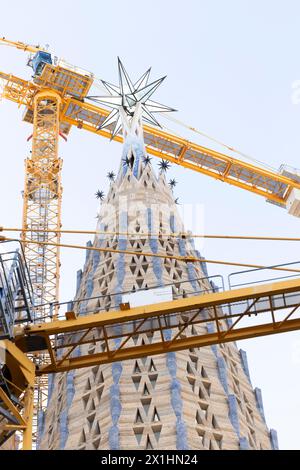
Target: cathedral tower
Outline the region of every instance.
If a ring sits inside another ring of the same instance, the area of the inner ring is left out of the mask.
[[[49,377],[48,411],[39,418],[39,446],[43,449],[201,449],[277,449],[276,431],[267,429],[260,390],[252,387],[245,352],[238,349],[235,343],[224,344],[110,364],[58,374]],[[97,228],[99,232],[92,245],[96,247],[131,251],[137,254],[89,251],[83,270],[78,273],[76,299],[87,299],[77,303],[79,315],[119,308],[126,292],[140,294],[168,286],[174,299],[211,291],[216,288],[210,280],[204,262],[192,263],[174,259],[153,257],[150,253],[157,254],[200,257],[190,236],[182,236],[184,228],[178,213],[171,188],[166,181],[163,169],[156,175],[144,147],[141,120],[144,115],[150,122],[153,117],[152,112],[164,110],[162,106],[148,100],[150,91],[156,89],[158,81],[148,85],[148,72],[133,86],[119,61],[120,89],[111,85],[110,94],[118,92],[122,99],[115,113],[115,107],[104,125],[112,126],[115,121],[114,132],[119,132],[119,124],[123,125],[124,141],[121,165],[116,179],[112,179],[108,194],[101,206]],[[139,333],[131,340],[132,346],[151,342],[157,333]],[[203,328],[210,332],[212,327],[207,312],[202,312],[207,324],[192,327],[184,334],[196,334]],[[86,353],[92,354],[101,351],[102,343],[86,346]],[[84,346],[75,352],[80,355]]]

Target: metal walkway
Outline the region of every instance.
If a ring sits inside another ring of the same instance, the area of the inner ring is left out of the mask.
[[[49,363],[37,370],[37,375],[66,371],[73,369],[186,349],[239,340],[300,329],[300,279],[299,278],[219,292],[211,292],[186,298],[144,306],[132,308],[126,304],[121,304],[121,310],[96,313],[76,318],[75,312],[67,312],[67,319],[42,324],[31,325],[24,329],[22,335],[16,337],[16,344],[24,351],[48,351]],[[76,347],[84,345],[94,345],[100,343],[102,352],[94,354],[85,354],[82,350],[80,357],[76,352]],[[137,344],[136,335],[142,335],[145,339]]]

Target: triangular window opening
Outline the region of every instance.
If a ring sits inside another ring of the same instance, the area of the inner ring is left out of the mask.
[[[86,435],[84,430],[83,429],[81,435],[80,439],[79,444],[83,444],[86,443]]]
[[[148,435],[146,445],[146,450],[152,450],[153,448],[153,446],[149,437]]]
[[[101,437],[99,437],[94,441],[93,442],[93,446],[95,450],[99,450],[98,449],[101,439]]]
[[[143,399],[142,397],[141,402],[142,404],[145,412],[147,416],[150,406],[151,402],[151,398],[145,398]]]
[[[135,420],[135,424],[139,424],[144,422],[143,421],[139,410],[137,410],[136,418]]]
[[[95,429],[93,433],[94,436],[100,436],[101,433],[99,424],[97,421],[97,425],[96,423]]]
[[[153,427],[152,425],[152,430],[156,440],[158,442],[160,437],[162,426],[160,425],[154,425]]]
[[[133,382],[135,386],[136,390],[138,390],[141,379],[141,377],[132,377]]]
[[[200,438],[200,440],[203,446],[204,446],[205,442],[205,432],[202,430],[197,430],[198,434]]]
[[[93,412],[89,417],[88,415],[87,420],[89,425],[89,429],[91,429],[96,415],[96,412]]]
[[[149,368],[149,372],[157,371],[156,370],[156,368],[152,359],[151,359]]]
[[[159,422],[160,420],[159,414],[158,413],[156,407],[154,409],[152,420],[154,422]]]
[[[143,432],[144,429],[142,428],[136,428],[138,429],[134,429],[135,436],[137,440],[138,444],[140,444],[142,438]]]

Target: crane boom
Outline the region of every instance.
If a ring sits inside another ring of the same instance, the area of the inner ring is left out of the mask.
[[[4,37],[3,37],[1,38],[0,39],[0,44],[3,44],[9,46],[25,51],[32,52],[34,53],[44,49],[39,46],[34,46],[18,41],[14,41],[8,40]]]
[[[157,128],[144,124],[144,139],[148,153],[184,167],[211,177],[264,197],[268,200],[286,209],[289,197],[294,189],[300,189],[299,179],[277,173],[232,157],[189,141]],[[89,131],[110,139],[111,135],[110,129],[98,129],[109,113],[106,109],[87,102],[82,101],[84,95],[91,84],[91,78],[86,77],[85,85],[80,94],[80,99],[73,97],[70,89],[61,86],[59,90],[62,101],[60,116],[60,131],[65,134],[69,133],[72,126]],[[33,95],[45,87],[50,87],[57,90],[59,86],[51,69],[56,68],[49,64],[46,64],[38,83],[33,83],[0,71],[0,77],[6,81],[3,93],[3,97],[15,102],[19,105],[25,105],[27,109],[23,120],[33,123]],[[124,140],[120,134],[113,138],[120,143]],[[51,81],[46,77],[51,77]]]

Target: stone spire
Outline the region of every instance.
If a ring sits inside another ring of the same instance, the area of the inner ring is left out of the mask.
[[[260,390],[252,387],[245,352],[239,351],[234,343],[230,343],[143,358],[78,370],[50,377],[49,392],[49,404],[46,414],[40,416],[40,442],[43,449],[185,449],[269,449],[277,447],[276,433],[267,429]],[[163,173],[156,175],[146,154],[141,120],[143,112],[157,112],[158,104],[148,101],[148,89],[140,84],[148,79],[148,71],[134,86],[119,63],[120,89],[109,84],[109,88],[118,95],[109,97],[113,110],[104,125],[115,123],[114,133],[118,131],[119,117],[123,124],[124,146],[119,172],[100,208],[97,227],[99,232],[92,246],[135,252],[130,255],[124,253],[88,251],[83,271],[78,272],[76,299],[85,299],[76,304],[80,315],[119,308],[124,292],[139,292],[169,285],[174,299],[207,292],[215,289],[203,262],[193,263],[178,259],[152,257],[157,253],[179,257],[190,256],[202,258],[195,248],[191,237],[181,236],[184,230],[172,192]],[[213,329],[207,311],[199,313],[207,323],[188,327],[182,335],[196,335]],[[128,346],[151,343],[160,332],[139,333],[128,342]],[[93,354],[105,350],[105,342],[97,341],[83,347],[75,353]]]
[[[277,447],[275,431],[269,432],[266,426],[260,390],[252,388],[245,353],[232,344],[195,349],[90,368],[57,375],[50,384],[48,411],[41,421],[41,448],[92,449],[267,449]],[[83,315],[94,311],[116,309],[122,300],[122,293],[172,284],[173,299],[206,291],[212,288],[204,263],[187,263],[171,259],[161,259],[143,255],[143,253],[157,253],[201,256],[195,251],[192,238],[185,239],[178,235],[183,229],[172,192],[163,173],[157,176],[140,143],[135,139],[125,143],[117,180],[111,183],[107,198],[103,202],[99,213],[97,229],[105,234],[96,235],[93,246],[134,251],[141,254],[127,256],[123,254],[88,252],[84,269],[78,274],[77,299],[87,298],[80,304],[79,313]],[[139,334],[131,343],[137,345],[153,341],[150,334]],[[86,348],[90,354],[100,351],[103,345],[97,343]],[[186,334],[198,334],[201,327],[190,327]],[[205,327],[209,332],[213,325],[208,321]],[[173,232],[177,236],[167,236]]]

